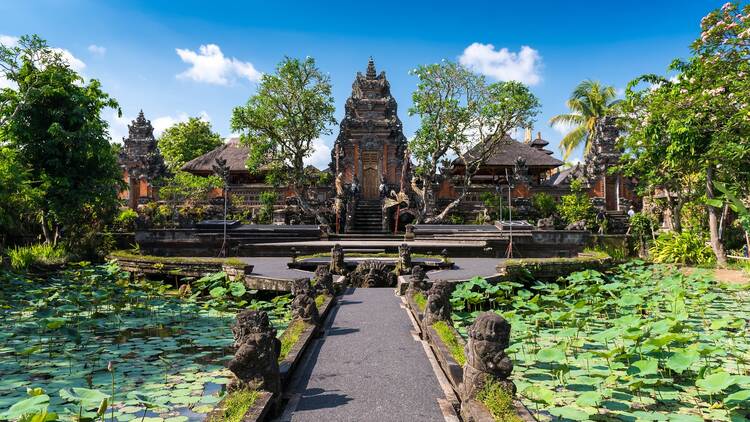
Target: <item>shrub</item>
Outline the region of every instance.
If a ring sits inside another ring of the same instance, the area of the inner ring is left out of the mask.
[[[121,211],[115,219],[114,223],[114,227],[116,231],[125,232],[130,232],[134,231],[136,221],[138,217],[137,212],[129,208]]]
[[[12,268],[17,271],[25,270],[34,265],[60,265],[66,262],[68,255],[65,249],[61,246],[54,246],[50,244],[36,244],[31,246],[17,247],[8,250],[8,255]]]
[[[682,233],[672,232],[667,232],[663,233],[657,237],[649,251],[653,260],[659,263],[678,263],[704,265],[714,263],[714,255],[711,249],[702,237],[690,231],[683,231]]]
[[[594,210],[584,188],[582,180],[577,179],[572,182],[570,187],[571,191],[571,195],[565,195],[561,197],[561,202],[557,208],[564,221],[569,224],[582,220],[586,221],[588,226],[592,226],[594,219]]]
[[[273,214],[274,206],[278,198],[278,194],[274,191],[263,191],[259,196],[259,201],[261,205],[257,216],[257,220],[258,224],[269,224],[273,222]]]
[[[533,195],[531,200],[533,206],[539,214],[541,218],[547,218],[555,213],[557,206],[554,198],[549,194],[542,192]]]
[[[512,397],[497,381],[489,381],[477,395],[477,400],[483,403],[488,409],[496,421],[519,422],[522,420],[517,414],[514,407]]]
[[[240,422],[248,411],[253,405],[260,395],[257,390],[248,390],[244,389],[231,392],[226,397],[224,403],[225,407],[223,412],[215,417],[211,418],[209,422]]]
[[[503,198],[501,194],[486,192],[481,194],[480,198],[483,202],[492,220],[507,220],[510,216],[510,210],[508,206],[503,204]]]

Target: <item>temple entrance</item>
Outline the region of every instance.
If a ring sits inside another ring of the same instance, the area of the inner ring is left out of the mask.
[[[606,210],[618,210],[619,195],[618,188],[618,179],[613,176],[605,177],[605,190]]]
[[[365,199],[378,199],[378,186],[379,182],[378,177],[378,162],[379,158],[377,152],[363,152],[362,157],[363,169],[362,192],[362,197]]]

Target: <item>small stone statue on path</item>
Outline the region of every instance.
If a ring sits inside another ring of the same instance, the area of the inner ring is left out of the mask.
[[[409,245],[405,243],[398,246],[398,250],[399,256],[398,261],[400,272],[400,274],[405,274],[411,271],[412,264],[411,255],[411,249]]]
[[[509,378],[513,368],[512,362],[505,352],[509,345],[511,326],[503,317],[493,312],[482,312],[468,329],[468,341],[465,347],[466,363],[463,370],[463,380],[460,393],[463,400],[473,399],[484,387],[488,381],[493,380],[499,383],[511,396],[515,394],[517,388]]]
[[[335,244],[331,250],[331,260],[329,269],[331,273],[336,274],[345,274],[344,259],[344,254],[343,249],[340,244]]]
[[[330,296],[335,296],[335,287],[333,281],[333,277],[329,270],[327,265],[319,265],[316,269],[314,276],[316,290],[322,293],[324,293]]]
[[[317,325],[320,319],[314,296],[312,287],[308,278],[298,278],[293,281],[292,290],[294,297],[291,306],[293,319],[300,319],[309,324]]]
[[[230,382],[228,389],[232,391],[245,388],[262,389],[277,394],[281,393],[281,386],[278,362],[281,345],[279,340],[276,336],[276,330],[270,323],[266,311],[246,310],[239,313],[236,317],[236,323],[231,326],[235,341],[234,346],[236,350],[234,357],[227,365],[234,374],[236,378]]]
[[[409,286],[407,291],[410,296],[419,292],[425,292],[429,289],[429,285],[426,281],[426,275],[424,270],[420,265],[416,265],[412,267],[411,274],[409,281]]]
[[[425,327],[430,325],[438,321],[450,321],[451,317],[451,312],[450,297],[453,289],[453,285],[447,281],[443,280],[436,280],[428,292],[427,302],[423,319],[423,323]]]

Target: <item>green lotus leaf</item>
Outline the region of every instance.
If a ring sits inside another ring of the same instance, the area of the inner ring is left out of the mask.
[[[543,403],[549,405],[554,404],[555,394],[552,390],[541,386],[536,385],[532,385],[523,390],[521,394],[531,400],[538,403]]]
[[[746,408],[750,407],[750,390],[741,390],[727,396],[724,400],[724,404],[730,407],[741,407]]]
[[[678,413],[676,414],[669,414],[669,422],[704,422],[703,418],[695,415],[691,415]]]
[[[691,365],[700,359],[700,354],[697,352],[689,350],[684,350],[686,351],[676,352],[667,360],[666,364],[667,368],[679,373],[683,373],[685,370],[689,369]]]
[[[576,404],[583,407],[589,406],[592,407],[598,407],[603,397],[601,392],[596,391],[588,391],[580,394],[576,400]]]
[[[628,373],[632,375],[636,375],[640,377],[656,374],[658,373],[658,360],[654,359],[645,359],[634,362],[628,370]]]
[[[59,391],[59,394],[62,399],[80,404],[86,408],[98,407],[102,401],[109,398],[110,396],[98,390],[85,388],[75,387],[71,389],[63,389]]]
[[[16,403],[10,407],[3,417],[10,420],[19,419],[25,415],[41,413],[46,411],[49,405],[50,397],[45,394],[33,396]]]
[[[708,394],[716,394],[735,384],[737,379],[724,371],[714,373],[696,381],[695,385]]]
[[[555,408],[549,410],[549,413],[560,418],[578,421],[582,421],[589,420],[589,414],[581,409],[576,407],[568,406],[563,407],[559,407]]]
[[[552,347],[550,348],[542,349],[537,353],[536,357],[538,361],[543,362],[551,363],[552,362],[561,362],[565,360],[565,353],[558,347]]]

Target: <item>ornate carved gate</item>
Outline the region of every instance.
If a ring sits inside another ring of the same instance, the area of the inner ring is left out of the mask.
[[[362,154],[363,173],[362,190],[362,195],[364,199],[378,199],[378,166],[379,156],[378,152],[372,151],[367,151]]]

